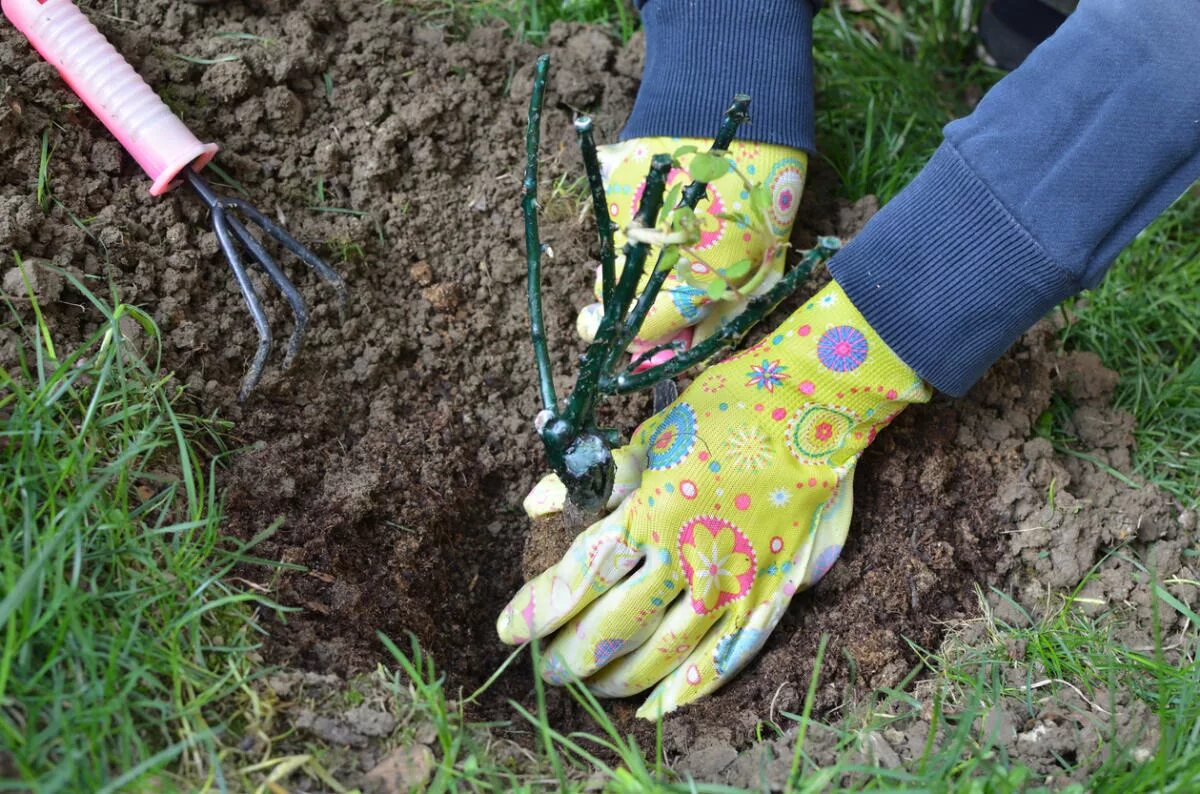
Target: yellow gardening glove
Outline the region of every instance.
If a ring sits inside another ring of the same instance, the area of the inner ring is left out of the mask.
[[[735,141],[728,152],[740,173],[732,171],[708,185],[707,197],[696,208],[701,240],[684,250],[681,262],[667,278],[631,349],[635,354],[660,343],[680,339],[690,346],[710,336],[725,320],[741,311],[748,300],[773,286],[782,275],[786,259],[786,248],[804,187],[808,156],[802,151],[783,146]],[[629,226],[640,201],[650,160],[655,154],[671,154],[689,146],[707,153],[712,140],[665,138],[636,139],[598,148],[611,216],[616,227],[617,275],[623,263],[624,230]],[[735,222],[731,217],[751,218],[750,195],[744,180],[767,187],[771,200],[765,226]],[[578,317],[577,330],[585,340],[592,341],[600,322],[603,307],[597,302],[583,308]],[[673,169],[667,181],[667,192],[677,183],[687,184],[692,181],[685,169],[693,155],[685,154],[679,158],[684,169]],[[746,295],[730,289],[718,300],[710,296],[707,288],[719,275],[730,287],[745,288]],[[647,367],[669,359],[675,353],[666,350],[647,362]],[[752,265],[743,272],[728,269],[747,258]],[[646,279],[658,255],[657,249],[651,251]],[[602,285],[598,272],[594,294],[600,298]],[[682,280],[675,270],[686,270],[691,276]]]
[[[671,406],[645,422],[617,457],[619,468],[614,511],[579,535],[560,562],[524,586],[499,616],[500,639],[513,644],[554,634],[545,652],[542,675],[551,684],[579,678],[597,694],[620,698],[657,686],[637,713],[651,719],[718,688],[758,653],[795,594],[817,582],[836,560],[844,541],[851,511],[851,476],[858,457],[877,432],[909,404],[929,400],[929,388],[878,337],[835,282],[830,284],[759,344],[703,372]],[[531,492],[526,509],[544,512],[562,504],[561,483],[551,474]]]

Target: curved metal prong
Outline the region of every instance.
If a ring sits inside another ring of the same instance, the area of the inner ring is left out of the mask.
[[[245,376],[239,398],[244,401],[260,380],[271,345],[271,333],[263,306],[249,279],[235,240],[239,241],[255,261],[263,268],[271,282],[283,292],[295,315],[294,328],[286,349],[283,368],[289,367],[297,354],[309,321],[309,311],[302,295],[260,239],[247,226],[253,224],[294,254],[321,278],[337,288],[343,309],[347,302],[346,284],[339,274],[309,249],[250,204],[240,199],[219,197],[199,173],[186,168],[183,176],[212,213],[214,227],[220,246],[232,268],[260,336],[259,346],[249,370]],[[245,221],[233,213],[242,213]]]
[[[347,287],[342,277],[318,256],[254,207],[242,199],[222,199],[222,204],[228,208],[235,208],[244,213],[248,219],[277,241],[285,248],[294,254],[313,270],[324,280],[336,288],[343,305],[347,298]]]
[[[249,309],[260,339],[254,358],[243,380],[239,395],[239,401],[244,401],[260,380],[271,345],[272,337],[266,314],[258,295],[249,277],[230,231],[224,209],[218,205],[212,208],[213,226],[220,246],[225,255]]]
[[[282,367],[287,370],[298,352],[309,320],[308,310],[305,301],[299,291],[282,270],[272,256],[236,216],[228,215],[227,220],[234,233],[252,255],[262,266],[271,280],[284,294],[292,308],[294,315],[294,327],[285,352],[285,357]]]

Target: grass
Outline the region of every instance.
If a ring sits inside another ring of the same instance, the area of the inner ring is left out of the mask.
[[[1068,348],[1095,351],[1107,366],[1121,374],[1114,403],[1136,416],[1137,452],[1134,459],[1135,473],[1169,491],[1190,507],[1200,506],[1200,358],[1196,352],[1200,334],[1200,212],[1200,188],[1194,188],[1146,230],[1121,255],[1100,287],[1085,294],[1083,301],[1065,313],[1068,321],[1061,337]]]
[[[50,170],[49,165],[52,152],[49,141],[50,130],[48,126],[42,133],[38,168],[37,173],[36,200],[43,213],[49,212],[52,196],[50,184]]]
[[[415,0],[408,4],[420,17],[433,24],[445,27],[460,35],[481,24],[501,24],[517,38],[537,43],[542,41],[553,23],[558,21],[596,24],[607,28],[622,42],[628,41],[640,26],[632,4],[622,0]]]
[[[813,50],[817,77],[817,126],[819,151],[839,175],[844,194],[853,200],[872,193],[885,203],[917,174],[941,141],[943,125],[969,112],[972,101],[1003,75],[975,58],[977,43],[973,27],[977,4],[971,0],[920,0],[905,4],[902,16],[870,0],[864,13],[852,13],[833,2],[815,18]]]
[[[208,66],[241,60],[244,56],[239,53],[223,53],[211,56],[201,56],[175,52],[170,52],[171,56],[179,60],[195,65]],[[271,38],[242,31],[224,31],[216,33],[214,38],[222,39],[231,42],[240,42],[246,44],[254,44],[265,47],[274,46],[275,40]]]
[[[549,791],[570,793],[592,791],[601,785],[606,792],[695,792],[699,794],[731,794],[738,790],[728,786],[674,778],[666,767],[661,746],[654,749],[651,761],[631,736],[622,736],[594,695],[578,684],[568,684],[569,693],[594,723],[594,730],[565,733],[555,728],[548,719],[543,682],[535,674],[536,706],[533,710],[509,701],[518,719],[510,723],[468,724],[463,708],[482,695],[495,679],[526,650],[518,648],[481,689],[462,700],[449,698],[433,663],[412,637],[409,651],[403,651],[385,635],[379,637],[401,669],[395,674],[394,690],[404,691],[425,720],[433,724],[440,754],[425,791]],[[530,736],[540,753],[525,752],[525,761],[517,766],[498,763],[490,746],[500,734]],[[537,646],[529,646],[530,660],[535,670],[539,662]]]
[[[1178,599],[1160,598],[1160,609],[1177,609],[1193,623],[1167,647],[1157,630],[1151,647],[1133,650],[1113,640],[1121,613],[1090,616],[1072,593],[1039,616],[1014,606],[1021,619],[1010,624],[994,616],[981,592],[983,639],[950,639],[940,656],[917,648],[925,663],[900,686],[876,692],[835,723],[820,722],[811,715],[824,651],[824,638],[815,653],[816,667],[799,714],[783,712],[781,722],[761,725],[763,735],[781,742],[763,745],[763,787],[790,792],[922,791],[1012,794],[1044,791],[1137,793],[1191,791],[1200,777],[1200,666],[1196,662],[1198,617]],[[745,790],[674,773],[662,750],[660,724],[656,748],[643,748],[616,728],[599,702],[583,687],[569,684],[570,695],[592,720],[592,730],[565,733],[549,723],[539,677],[533,710],[511,702],[517,720],[476,726],[467,722],[462,709],[481,693],[459,701],[447,696],[442,677],[414,639],[408,652],[380,637],[400,667],[392,687],[405,693],[422,718],[435,726],[439,756],[427,782],[429,791],[474,790],[582,792],[600,787],[611,792],[705,792],[731,794]],[[1047,775],[1009,756],[1010,743],[998,740],[996,724],[989,719],[999,705],[1014,717],[1013,730],[1024,731],[1023,721],[1071,711],[1081,703],[1092,704],[1096,725],[1092,739],[1081,738],[1073,756],[1057,756],[1057,772]],[[914,729],[924,738],[918,753],[901,765],[883,764],[863,754],[871,738]],[[536,749],[520,767],[498,763],[489,746],[499,736],[522,736]],[[1155,718],[1142,725],[1124,725],[1108,713],[1121,693],[1146,704]],[[1091,771],[1082,783],[1066,784],[1065,777],[1077,770]],[[1126,736],[1125,743],[1109,744],[1118,731]],[[532,668],[537,669],[537,648],[530,648]],[[910,685],[920,672],[923,680],[914,690]]]
[[[1200,666],[1195,655],[1200,648],[1197,615],[1153,580],[1148,589],[1156,594],[1152,645],[1134,650],[1114,637],[1125,618],[1119,605],[1095,617],[1082,609],[1091,603],[1076,599],[1079,589],[1038,618],[997,592],[1022,618],[1011,625],[993,616],[982,596],[986,640],[967,643],[950,641],[943,657],[928,659],[949,699],[956,704],[1006,702],[1019,719],[1037,716],[1048,693],[1052,703],[1088,704],[1101,725],[1091,745],[1081,741],[1074,758],[1058,758],[1065,774],[1077,764],[1091,763],[1095,768],[1087,778],[1087,790],[1102,792],[1191,791],[1200,779]],[[1145,724],[1127,725],[1118,723],[1117,698],[1142,701],[1155,717]],[[1173,609],[1190,621],[1187,630],[1167,644],[1158,627],[1163,610]],[[1123,742],[1105,743],[1120,730],[1130,734]],[[1139,565],[1141,572],[1150,580],[1150,571]]]
[[[145,363],[126,334],[153,350],[158,332],[146,314],[129,305],[108,306],[74,281],[101,321],[94,334],[72,350],[58,346],[31,291],[21,309],[6,299],[13,318],[33,314],[35,324],[25,327],[16,368],[0,370],[0,481],[0,637],[0,778],[12,774],[43,791],[114,791],[156,778],[168,766],[202,776],[208,768],[224,700],[252,673],[250,654],[257,644],[253,611],[267,602],[240,589],[228,576],[250,547],[222,536],[220,506],[206,460],[219,450],[218,425],[176,411],[179,389],[168,375]]]

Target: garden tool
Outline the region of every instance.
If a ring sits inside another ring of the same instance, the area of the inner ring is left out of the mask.
[[[852,512],[852,472],[864,448],[909,404],[928,401],[931,389],[880,338],[834,281],[756,345],[702,372],[668,409],[650,418],[634,433],[631,445],[612,451],[617,468],[607,516],[579,535],[560,562],[525,585],[498,617],[499,638],[513,644],[552,636],[542,658],[541,677],[556,685],[578,680],[598,695],[622,698],[654,687],[638,714],[651,720],[724,685],[761,650],[795,594],[813,585],[833,566],[844,544]],[[553,473],[536,485],[524,505],[533,517],[561,509],[568,492]]]
[[[283,292],[295,315],[294,329],[286,349],[283,367],[288,367],[298,351],[308,320],[308,309],[301,294],[260,239],[250,232],[247,223],[256,226],[301,260],[322,279],[336,287],[344,303],[347,292],[342,278],[323,260],[247,202],[218,195],[200,174],[219,149],[215,143],[202,143],[170,109],[71,0],[0,0],[4,13],[111,132],[151,178],[150,194],[156,197],[186,182],[209,209],[215,234],[251,313],[260,341],[238,395],[243,401],[259,382],[271,347],[271,331],[263,305],[249,278],[238,243],[261,266],[269,280]]]

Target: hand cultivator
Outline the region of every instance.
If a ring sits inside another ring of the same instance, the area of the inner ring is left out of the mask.
[[[216,143],[202,144],[70,0],[0,0],[5,14],[111,132],[152,179],[151,195],[158,196],[183,183],[188,184],[209,208],[214,230],[250,311],[260,340],[258,348],[241,386],[240,397],[243,401],[259,382],[270,350],[272,337],[265,311],[247,272],[238,243],[265,272],[268,279],[283,292],[295,315],[294,329],[286,349],[283,367],[288,367],[298,351],[309,317],[304,299],[265,246],[247,227],[254,225],[300,259],[325,281],[334,285],[344,302],[347,292],[342,278],[314,253],[244,200],[219,196],[199,173],[217,153]]]
[[[534,421],[552,468],[565,486],[571,502],[587,513],[603,507],[613,490],[615,467],[612,451],[620,442],[616,431],[595,426],[595,412],[602,397],[661,387],[668,380],[736,345],[749,330],[798,287],[816,265],[828,259],[841,246],[838,238],[820,238],[799,264],[768,289],[751,297],[743,311],[730,319],[705,340],[689,348],[677,339],[639,352],[627,366],[619,362],[636,337],[669,274],[680,261],[680,246],[688,244],[695,233],[695,208],[707,194],[707,183],[734,167],[724,157],[740,125],[749,120],[749,97],[738,95],[726,113],[710,152],[696,154],[690,165],[693,181],[685,188],[665,195],[667,176],[680,155],[661,154],[653,157],[638,211],[627,233],[623,267],[618,276],[612,226],[589,117],[581,117],[575,124],[593,202],[601,266],[603,313],[594,338],[582,358],[575,388],[560,409],[553,384],[543,322],[540,275],[542,252],[537,215],[538,149],[549,57],[543,56],[537,61],[526,138],[527,157],[523,199],[527,253],[529,314],[543,408]],[[659,256],[648,278],[644,278],[651,247],[659,246]],[[761,214],[761,202],[751,201],[751,215]],[[664,350],[672,351],[674,356],[659,364]],[[750,224],[756,222],[749,216],[738,221]],[[730,289],[723,282],[716,289]]]

